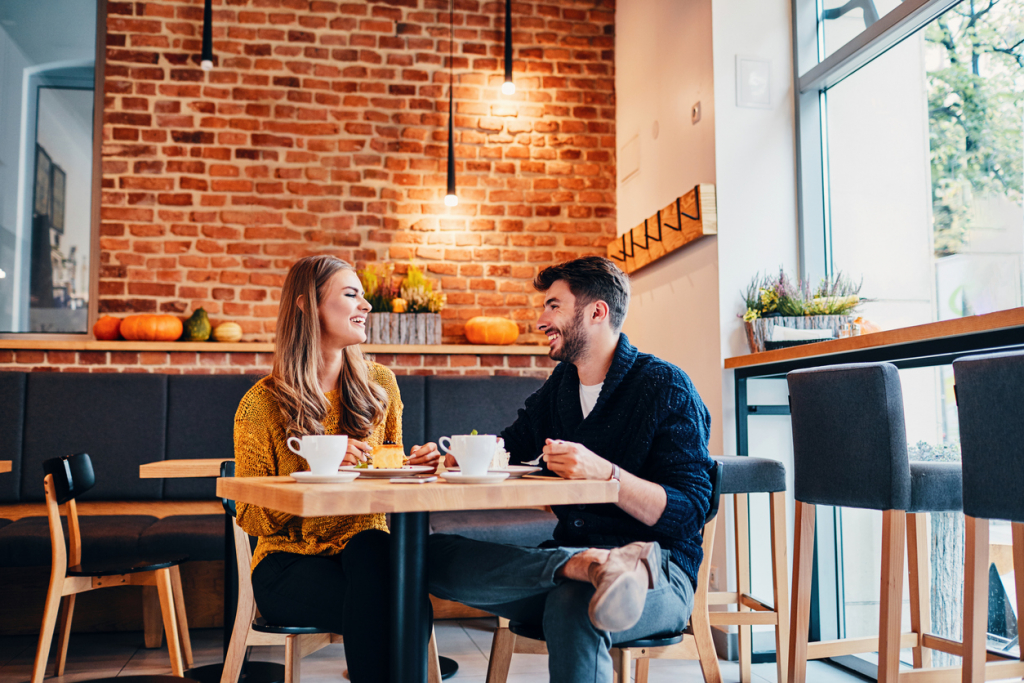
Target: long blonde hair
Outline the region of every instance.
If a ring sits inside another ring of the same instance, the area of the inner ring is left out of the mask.
[[[342,270],[355,270],[350,264],[331,255],[306,256],[292,265],[283,285],[276,329],[276,340],[271,386],[286,421],[288,435],[324,435],[323,423],[330,406],[321,391],[319,372],[323,360],[321,353],[321,327],[318,312],[327,284],[334,275]],[[369,379],[368,365],[358,345],[345,347],[339,383],[341,410],[339,425],[343,434],[365,440],[384,419],[387,409],[387,395],[384,389]]]

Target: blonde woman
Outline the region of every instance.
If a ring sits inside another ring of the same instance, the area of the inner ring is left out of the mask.
[[[237,476],[278,476],[308,469],[304,460],[287,449],[287,437],[323,434],[349,435],[345,464],[363,462],[373,447],[387,441],[401,443],[402,404],[395,376],[389,369],[364,359],[358,345],[366,341],[365,323],[370,309],[354,267],[331,255],[300,258],[290,269],[283,286],[276,332],[276,346],[272,374],[258,382],[244,397],[235,417],[234,434]],[[269,623],[317,627],[343,634],[348,668],[352,682],[387,681],[390,675],[389,542],[384,514],[313,518],[300,518],[269,509],[241,503],[236,507],[239,526],[259,539],[253,558],[252,584],[258,608]],[[434,442],[411,448],[410,463],[435,466],[441,457]]]

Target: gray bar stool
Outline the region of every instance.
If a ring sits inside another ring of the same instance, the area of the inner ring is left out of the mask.
[[[912,646],[915,670],[930,665],[930,653],[925,649],[923,636],[930,628],[928,570],[928,543],[924,513],[961,510],[961,470],[959,464],[912,462],[908,460],[901,385],[897,368],[890,363],[865,363],[793,371],[788,374],[794,448],[795,544],[794,553],[792,625],[790,648],[790,683],[806,681],[806,660],[878,651],[878,683],[895,683],[899,677],[899,648]],[[814,505],[824,505],[879,510],[883,512],[879,636],[808,643],[814,535]],[[905,546],[909,551],[911,633],[900,635]]]
[[[1014,661],[986,664],[986,641],[989,595],[989,519],[1012,521],[1013,560],[1018,610],[1024,603],[1024,454],[1024,420],[1020,403],[1024,381],[1024,353],[1016,352],[965,357],[953,362],[957,396],[963,471],[963,506],[966,527],[963,644],[963,682],[974,682],[989,679],[1020,678],[1024,673],[1024,662]]]
[[[710,612],[711,625],[734,625],[738,627],[738,654],[741,683],[749,683],[751,679],[751,626],[755,624],[767,624],[775,627],[778,682],[786,681],[789,634],[789,605],[786,537],[786,472],[783,464],[771,459],[741,456],[713,456],[722,468],[722,484],[721,495],[732,495],[734,503],[735,574],[737,579],[737,590],[708,592],[708,605],[738,605],[738,612]],[[750,594],[749,526],[748,521],[749,497],[750,493],[768,493],[770,497],[770,520],[774,607],[763,602]]]

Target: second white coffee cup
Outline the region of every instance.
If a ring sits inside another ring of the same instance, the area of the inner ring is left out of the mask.
[[[442,437],[437,441],[443,451],[454,456],[462,473],[466,476],[480,476],[486,474],[497,447],[497,439],[495,435],[455,435],[450,438]]]
[[[328,475],[337,473],[346,453],[348,436],[344,435],[307,435],[300,438],[294,437],[287,438],[287,446],[294,453],[305,459],[309,466],[311,473],[319,475]]]

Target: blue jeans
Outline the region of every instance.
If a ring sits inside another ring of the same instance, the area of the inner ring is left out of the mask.
[[[587,608],[595,589],[591,584],[556,577],[557,570],[584,548],[533,548],[478,541],[455,535],[433,534],[428,541],[428,582],[430,592],[440,598],[456,601],[515,621],[542,626],[549,654],[549,678],[555,683],[611,683],[613,670],[610,649],[614,644],[666,632],[681,632],[686,625],[693,608],[693,587],[688,576],[664,553],[657,587],[648,591],[640,622],[626,631],[614,633],[599,630],[591,624]]]

